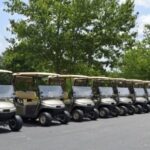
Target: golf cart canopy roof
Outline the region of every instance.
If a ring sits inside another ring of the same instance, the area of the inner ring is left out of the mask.
[[[124,78],[111,78],[111,81],[113,81],[117,83],[117,82],[120,83],[126,82],[128,81]]]
[[[6,70],[4,70],[0,69],[0,73],[8,73],[12,74],[12,71]]]
[[[90,77],[83,75],[59,75],[56,77],[65,78],[72,78],[77,79],[79,78],[82,79],[80,78],[87,79]]]
[[[111,78],[111,80],[120,81],[126,81],[126,79],[124,78]]]
[[[56,76],[59,74],[54,73],[40,72],[20,72],[12,74],[15,76],[22,76],[35,77],[33,76],[37,77],[48,76]]]
[[[98,76],[93,76],[89,77],[90,79],[97,80],[110,80],[112,79],[108,77]]]
[[[128,83],[137,85],[140,84],[144,84],[144,81],[143,80],[133,79],[127,79],[126,82],[128,82]]]
[[[104,81],[108,81],[115,82],[113,81],[118,82],[126,82],[126,79],[122,78],[118,78],[104,77],[89,77],[92,79],[96,81],[99,80],[97,81],[102,81],[100,80]]]
[[[144,84],[150,85],[150,81],[144,81],[143,80]]]

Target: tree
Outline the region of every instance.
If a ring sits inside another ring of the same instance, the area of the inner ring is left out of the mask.
[[[5,2],[6,6],[6,11],[10,13],[16,13],[24,16],[26,18],[18,21],[14,20],[10,20],[11,26],[10,30],[16,37],[8,40],[12,45],[3,55],[3,60],[4,66],[10,66],[14,65],[12,69],[15,71],[22,68],[17,66],[19,62],[24,68],[24,64],[29,70],[41,70],[54,71],[59,73],[63,72],[70,73],[87,73],[91,70],[97,74],[101,72],[105,73],[105,67],[108,66],[112,68],[116,64],[117,60],[125,49],[133,45],[136,33],[130,30],[135,27],[136,14],[133,13],[134,9],[134,2],[131,0],[126,0],[124,4],[119,4],[117,0],[30,0],[28,4],[20,0],[10,0]],[[15,61],[20,57],[21,61]],[[15,53],[12,56],[11,53]]]
[[[144,39],[140,42],[137,43],[133,49],[128,50],[125,54],[125,55],[121,61],[122,65],[121,66],[122,75],[125,77],[130,78],[134,78],[141,79],[150,80],[150,47],[150,25],[146,25],[145,28],[144,35]]]
[[[131,50],[127,51],[124,57],[123,62],[123,66],[121,67],[122,75],[127,78],[144,79],[146,80],[150,79],[150,50],[140,49],[133,49],[135,50]]]

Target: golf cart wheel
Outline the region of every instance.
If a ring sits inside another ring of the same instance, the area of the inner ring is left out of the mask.
[[[109,116],[110,112],[110,110],[106,107],[102,107],[100,108],[99,109],[99,116],[102,118],[107,118]]]
[[[64,113],[60,119],[60,122],[63,124],[68,124],[68,123],[70,120],[70,113],[69,112],[65,110]]]
[[[150,112],[150,104],[148,102],[147,106],[149,109]]]
[[[15,117],[14,115],[14,119],[13,117],[9,122],[9,128],[13,131],[18,131],[22,128],[23,122],[22,118],[20,116],[16,115]]]
[[[90,119],[93,120],[97,120],[99,116],[99,112],[95,107],[91,113],[91,115]]]
[[[149,109],[147,105],[144,105],[143,107],[143,111],[144,113],[148,113],[149,111]]]
[[[52,117],[50,113],[46,112],[42,112],[39,116],[39,121],[42,126],[50,126],[52,119]]]
[[[143,111],[143,109],[141,105],[140,104],[136,104],[138,105],[135,105],[136,111],[137,114],[141,114]]]
[[[117,117],[119,113],[120,109],[118,107],[114,107],[116,108],[111,109],[110,113],[112,117]]]
[[[133,115],[135,112],[135,108],[133,106],[129,106],[128,109],[128,113],[129,115]]]
[[[125,116],[128,112],[128,111],[127,107],[123,106],[119,106],[120,110],[119,116],[120,115],[121,116]]]
[[[79,122],[83,120],[84,115],[83,111],[79,109],[75,109],[72,114],[72,116],[73,120]]]

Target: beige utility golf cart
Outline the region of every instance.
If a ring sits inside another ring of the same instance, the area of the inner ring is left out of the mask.
[[[133,94],[131,94],[129,87],[130,83],[131,82],[126,79],[122,78],[113,78],[114,91],[117,96],[117,100],[118,106],[120,109],[120,115],[127,115],[125,114],[133,115],[135,112],[135,107],[133,101]]]
[[[129,79],[131,80],[127,80],[131,82],[130,90],[131,92],[134,96],[133,98],[134,104],[136,108],[136,113],[148,113],[150,110],[148,103],[148,101],[146,97],[145,84],[145,82],[141,80],[137,80]]]
[[[99,111],[99,116],[102,118],[111,117],[109,116],[116,117],[120,114],[119,113],[120,109],[118,108],[116,100],[117,95],[114,94],[113,85],[111,81],[112,79],[108,77],[101,77],[95,76],[97,77],[91,77],[91,78],[93,81],[93,90],[95,98],[96,100],[97,98],[97,107]]]
[[[145,93],[146,91],[147,104],[150,109],[150,81],[143,81],[144,85]]]
[[[17,99],[15,105],[16,103],[17,113],[20,115],[24,118],[29,119],[39,119],[39,121],[42,126],[49,126],[53,120],[59,121],[60,122],[64,124],[67,124],[69,120],[69,114],[66,109],[64,103],[60,100],[62,95],[62,91],[60,87],[55,87],[49,86],[49,81],[48,77],[51,76],[56,76],[58,75],[53,73],[35,72],[23,72],[21,73],[15,73],[14,76],[14,82]]]
[[[22,124],[23,124],[22,120],[20,116],[16,115],[16,108],[13,102],[14,98],[15,98],[13,85],[12,84],[12,72],[7,70],[0,70],[0,125],[2,126],[9,125],[10,129],[13,131],[18,131],[22,128]]]
[[[93,100],[93,95],[91,86],[89,84],[90,78],[88,76],[80,75],[60,75],[59,78],[63,78],[66,82],[69,81],[71,86],[70,87],[69,97],[70,99],[70,104],[68,105],[68,109],[72,116],[72,119],[75,121],[81,121],[85,118],[88,118],[92,120],[96,120],[98,118],[99,114],[98,110],[96,109],[95,104]]]

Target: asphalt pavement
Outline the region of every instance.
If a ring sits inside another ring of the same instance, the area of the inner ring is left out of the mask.
[[[62,125],[55,123],[49,127],[41,127],[37,122],[31,123],[25,123],[23,127],[20,132],[11,132],[8,127],[3,128],[2,126],[0,129],[0,150],[150,150],[150,112],[149,114],[145,114],[129,116],[113,118],[105,119],[99,119],[96,121],[86,121],[79,123],[71,122],[67,125]]]

